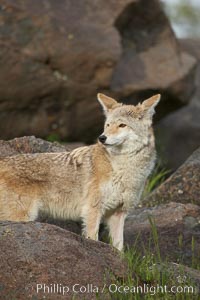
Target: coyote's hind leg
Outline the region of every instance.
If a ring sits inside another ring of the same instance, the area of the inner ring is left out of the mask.
[[[37,218],[39,210],[39,201],[36,200],[38,199],[34,199],[29,195],[20,195],[13,192],[9,192],[8,190],[4,192],[1,191],[0,196],[0,220],[4,220],[22,222],[34,221]]]

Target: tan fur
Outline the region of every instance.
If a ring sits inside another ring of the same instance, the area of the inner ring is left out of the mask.
[[[66,219],[83,220],[83,232],[86,237],[98,240],[99,225],[101,221],[106,222],[109,228],[111,238],[114,246],[121,250],[123,246],[123,230],[125,218],[130,208],[138,204],[145,182],[153,167],[155,159],[154,138],[151,125],[154,106],[159,102],[159,97],[155,96],[136,106],[119,104],[115,100],[104,95],[98,94],[99,101],[103,107],[106,117],[104,132],[107,138],[108,144],[95,143],[95,145],[77,148],[71,152],[61,153],[43,153],[18,155],[0,159],[0,220],[25,221],[36,220],[39,211],[44,211],[55,217]]]

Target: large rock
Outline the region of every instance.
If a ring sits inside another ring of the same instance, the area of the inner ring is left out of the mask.
[[[171,114],[162,120],[158,125],[156,129],[156,138],[159,142],[159,153],[166,168],[172,171],[176,170],[200,145],[200,106],[193,102],[192,104],[177,111]]]
[[[181,165],[192,153],[195,150],[200,146],[200,79],[200,54],[199,50],[200,46],[200,40],[180,40],[181,47],[190,54],[195,56],[198,61],[198,64],[195,81],[195,85],[196,87],[195,92],[189,105],[169,115],[160,122],[157,127],[156,134],[158,139],[161,146],[160,151],[165,163],[169,169],[175,169]]]
[[[99,296],[104,296],[103,299],[106,299],[106,288],[102,294],[102,291],[105,285],[107,286],[115,280],[122,278],[126,275],[126,267],[117,252],[107,244],[86,239],[62,229],[53,225],[37,223],[0,223],[0,299],[17,299],[21,300],[34,299],[71,299],[74,297],[78,299],[96,299],[97,288],[99,291]],[[64,287],[65,294],[62,293]],[[67,293],[67,287],[70,289]],[[48,288],[52,292],[48,292]]]
[[[194,294],[195,296],[190,299],[197,299],[198,296],[200,292],[200,271],[196,269],[180,264],[174,263],[162,263],[160,264],[155,264],[151,269],[156,272],[160,271],[160,276],[166,276],[166,272],[167,273],[170,279],[177,286],[183,285],[191,288],[189,290],[191,295]]]
[[[134,245],[136,247],[145,255],[145,251],[153,254],[157,256],[161,255],[162,259],[175,262],[180,262],[191,266],[192,262],[198,264],[200,257],[200,207],[193,204],[185,204],[170,202],[169,204],[165,204],[151,208],[142,208],[134,210],[127,219],[125,225],[125,244],[130,247]],[[152,220],[154,225],[150,225],[150,219]]]
[[[70,151],[76,148],[83,146],[85,146],[85,144],[79,142],[73,143],[65,143],[51,142],[32,136],[25,136],[23,137],[15,138],[11,140],[6,141],[2,140],[0,140],[0,157],[10,156],[19,154],[28,153],[34,153],[53,152],[61,152]]]
[[[200,206],[200,149],[199,147],[175,173],[174,173],[163,183],[145,199],[144,198],[143,205],[152,206],[160,203],[164,203],[172,201],[176,202],[185,203],[191,203],[196,204]]]
[[[193,88],[193,78],[195,63],[195,59],[189,55],[180,51],[168,20],[164,14],[158,1],[130,0],[122,0],[118,1],[108,0],[102,5],[102,1],[98,0],[75,1],[69,0],[58,1],[48,0],[19,0],[2,0],[0,6],[0,126],[1,138],[12,138],[16,136],[29,135],[46,136],[53,133],[57,134],[62,138],[85,140],[91,140],[100,130],[102,115],[95,98],[97,90],[104,91],[118,97],[125,97],[127,101],[133,103],[159,90],[163,93],[162,102],[158,111],[160,116],[167,112],[187,103]]]
[[[67,147],[58,143],[54,142],[54,143],[43,140],[39,138],[37,138],[33,136],[24,136],[26,137],[17,138],[8,141],[0,140],[0,157],[10,156],[19,154],[28,153],[34,153],[53,152],[62,152],[67,151]]]
[[[170,110],[172,110],[182,102],[182,104],[188,103],[188,97],[191,93],[193,85],[192,82],[193,78],[187,79],[188,67],[194,65],[194,58],[182,51],[177,54],[179,46],[169,24],[169,22],[162,10],[158,1],[139,1],[136,3],[131,3],[116,21],[116,26],[121,34],[123,49],[123,54],[114,71],[111,85],[112,89],[117,91],[126,96],[131,103],[136,95],[146,97],[157,90],[161,91],[162,97],[162,102],[157,112],[163,115]],[[185,88],[186,94],[181,93],[181,86]],[[170,95],[173,100],[169,101]]]

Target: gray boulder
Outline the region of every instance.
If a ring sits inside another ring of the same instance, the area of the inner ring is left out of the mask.
[[[194,58],[180,49],[174,34],[158,0],[147,1],[141,0],[122,0],[118,1],[108,0],[102,5],[102,1],[98,0],[75,1],[69,0],[60,1],[46,0],[23,0],[19,1],[11,0],[2,0],[0,6],[0,17],[1,21],[0,38],[0,137],[4,139],[33,134],[42,137],[54,134],[66,139],[91,141],[101,131],[103,116],[96,100],[96,93],[100,90],[118,98],[123,98],[130,103],[136,103],[149,95],[160,91],[163,95],[160,107],[157,115],[160,117],[188,102],[194,86],[193,79],[196,62]]]
[[[200,40],[189,40],[180,40],[181,48],[188,52],[191,55],[195,56],[198,62],[198,64],[195,79],[195,91],[191,100],[189,104],[183,108],[169,115],[165,118],[160,121],[156,128],[156,135],[159,142],[160,148],[160,153],[165,163],[169,169],[173,170],[179,167],[200,145],[200,78],[200,54],[199,50],[200,46]]]
[[[153,206],[157,204],[170,202],[170,201],[182,203],[191,203],[196,204],[200,206],[200,148],[198,148],[186,161],[184,164],[165,181],[146,198],[144,199],[143,204],[145,206]]]
[[[33,299],[71,299],[75,297],[78,299],[96,299],[97,294],[105,299],[109,299],[106,295],[105,285],[107,286],[115,280],[126,277],[126,267],[118,252],[106,244],[86,239],[53,225],[37,223],[24,223],[2,222],[0,226],[0,299],[18,299],[22,300]]]

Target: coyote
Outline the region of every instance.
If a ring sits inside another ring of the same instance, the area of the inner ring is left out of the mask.
[[[160,99],[160,95],[156,95],[135,106],[122,104],[103,94],[96,95],[106,117],[104,131],[99,137],[98,141],[95,145],[80,147],[70,152],[52,153],[22,154],[0,159],[0,220],[23,221],[33,221],[37,219],[39,211],[44,211],[57,218],[76,220],[83,220],[83,233],[85,237],[98,240],[99,225],[102,221],[107,224],[113,246],[120,250],[123,250],[123,233],[125,217],[130,209],[138,204],[147,178],[154,167],[156,155],[154,143],[154,136],[152,128],[152,118],[154,110]]]

